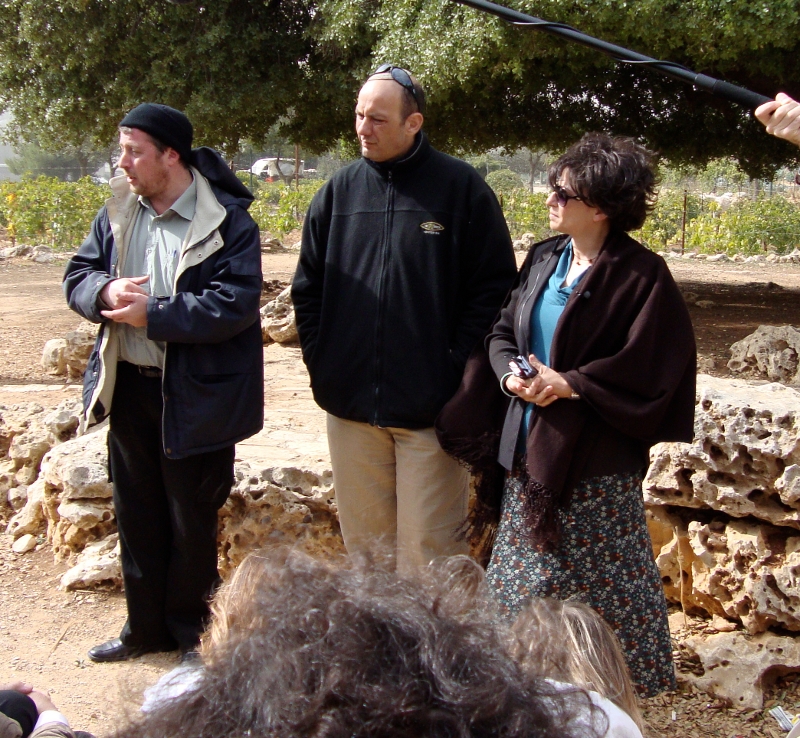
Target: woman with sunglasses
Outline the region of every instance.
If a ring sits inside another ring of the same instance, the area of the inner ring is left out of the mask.
[[[659,441],[691,441],[693,433],[696,362],[694,335],[687,309],[663,259],[627,235],[641,227],[655,200],[655,180],[650,153],[630,139],[588,133],[549,168],[551,193],[547,200],[551,228],[561,234],[532,246],[516,283],[486,341],[487,354],[473,353],[461,387],[437,421],[443,447],[470,465],[476,477],[477,500],[468,523],[472,543],[493,544],[487,578],[501,609],[512,618],[534,597],[577,598],[599,611],[619,637],[635,684],[644,697],[675,687],[666,604],[646,525],[641,485],[650,446]],[[493,438],[498,466],[488,465],[486,455]]]

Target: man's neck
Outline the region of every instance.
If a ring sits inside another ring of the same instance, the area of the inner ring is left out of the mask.
[[[408,148],[402,153],[388,160],[375,163],[383,167],[389,168],[395,164],[411,156],[419,144],[421,139],[420,133],[416,134]]]
[[[155,196],[149,198],[150,204],[157,215],[161,215],[175,203],[191,184],[193,180],[192,173],[186,168],[180,167],[171,178],[169,183],[165,190]]]

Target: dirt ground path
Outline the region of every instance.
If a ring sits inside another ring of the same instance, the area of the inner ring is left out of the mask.
[[[0,683],[23,678],[48,690],[74,726],[105,736],[126,713],[136,714],[143,690],[178,663],[176,654],[148,655],[127,663],[96,665],[85,657],[89,647],[118,634],[125,617],[124,599],[119,593],[60,591],[56,586],[67,565],[55,562],[46,546],[23,556],[12,553],[8,537],[0,535]],[[683,290],[695,294],[690,308],[702,356],[713,373],[724,374],[727,348],[763,323],[800,325],[800,266],[718,264],[671,260],[669,264]],[[74,328],[78,320],[65,306],[60,286],[64,263],[41,265],[21,260],[0,261],[0,405],[34,401],[51,408],[67,396],[79,397],[79,384],[44,374],[39,363],[44,342]],[[260,436],[238,447],[238,456],[254,463],[325,462],[324,416],[313,402],[298,347],[272,345],[265,348],[266,427]],[[781,736],[772,720],[761,713],[740,713],[684,687],[678,694],[654,699],[645,707],[651,736]],[[288,283],[294,270],[297,254],[277,253],[264,256],[265,279]],[[791,675],[775,685],[771,695],[787,708],[800,707],[800,694]],[[708,628],[708,622],[689,620],[689,628],[701,631]],[[713,304],[698,308],[706,300]]]

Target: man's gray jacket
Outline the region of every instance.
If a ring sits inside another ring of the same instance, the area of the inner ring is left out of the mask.
[[[259,229],[246,210],[253,198],[237,197],[209,182],[197,169],[192,169],[197,185],[196,213],[183,244],[175,278],[175,295],[147,299],[147,338],[166,343],[162,390],[164,403],[163,422],[164,451],[167,457],[175,459],[224,448],[258,432],[263,425],[263,353],[259,315],[262,280]],[[88,320],[101,324],[84,378],[84,427],[100,422],[110,413],[118,356],[117,325],[101,316],[97,298],[106,284],[115,278],[129,242],[139,206],[137,196],[131,192],[124,177],[111,179],[112,195],[94,220],[90,234],[65,269],[64,290],[70,307]]]

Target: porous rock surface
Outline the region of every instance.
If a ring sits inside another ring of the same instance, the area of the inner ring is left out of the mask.
[[[23,534],[18,531],[20,524],[28,531],[36,515],[34,503],[28,510],[31,500],[31,489],[39,475],[41,460],[50,449],[74,437],[79,425],[80,400],[69,399],[64,401],[53,410],[46,410],[38,403],[24,403],[0,407],[0,520],[5,520],[16,512],[9,522],[9,531],[16,536]]]
[[[235,469],[235,482],[230,496],[220,512],[219,547],[221,572],[230,572],[252,551],[269,545],[282,544],[294,544],[314,555],[332,555],[344,553],[333,489],[331,471],[326,469],[290,468],[267,468],[258,470],[239,462]]]
[[[12,519],[6,531],[15,538],[44,531],[56,558],[73,562],[74,566],[62,578],[64,588],[89,588],[97,586],[122,586],[111,485],[108,479],[107,458],[107,426],[102,428],[52,447],[41,461],[41,474],[27,489],[27,503]],[[288,468],[254,469],[242,462],[235,465],[235,481],[231,494],[219,514],[219,550],[221,571],[228,573],[249,553],[261,547],[278,544],[296,545],[314,554],[332,555],[344,552],[333,493],[330,469]]]
[[[800,392],[777,384],[764,384],[699,375],[694,443],[660,443],[651,450],[651,464],[643,485],[650,532],[667,597],[689,609],[699,610],[741,623],[753,635],[774,626],[800,632],[800,515],[798,426],[800,422]]]
[[[44,347],[41,363],[43,368],[47,373],[58,376],[66,375],[74,379],[80,378],[85,370],[95,342],[98,326],[88,321],[82,320],[75,329],[65,334],[64,338],[58,338],[47,341]]]
[[[688,679],[701,690],[730,701],[733,706],[740,709],[761,709],[763,704],[763,688],[778,677],[800,669],[800,643],[795,638],[766,633],[753,636],[740,632],[702,636],[690,636],[681,643],[693,653],[702,666],[702,673]]]
[[[260,311],[261,319],[262,339],[265,344],[273,341],[282,344],[295,343],[299,340],[295,320],[294,308],[291,299],[291,287],[286,287],[278,296],[264,305]]]
[[[789,325],[780,326],[760,325],[755,332],[736,342],[730,347],[732,357],[728,363],[729,369],[746,377],[760,378],[793,385],[800,383],[800,364],[797,359],[800,352],[800,331]]]
[[[664,505],[720,511],[733,517],[753,516],[764,522],[800,529],[800,391],[774,383],[764,384],[699,375],[694,440],[691,444],[681,443],[658,444],[651,450],[651,463],[644,484],[645,502],[650,505]]]
[[[44,513],[47,524],[47,537],[57,559],[68,559],[80,552],[90,543],[104,537],[116,529],[112,498],[112,486],[108,479],[107,456],[107,426],[98,430],[73,439],[52,449],[43,459],[41,467],[41,479],[44,485]]]

